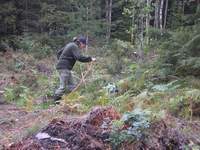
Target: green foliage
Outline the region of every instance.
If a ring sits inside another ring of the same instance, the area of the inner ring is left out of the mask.
[[[44,75],[39,74],[37,75],[37,79],[36,81],[38,85],[39,91],[38,89],[37,93],[39,96],[48,97],[50,98],[53,95],[56,88],[56,84],[57,85],[59,84],[59,80],[58,82],[59,78],[58,74],[55,70],[52,75],[50,76],[52,77],[48,77]]]
[[[198,89],[192,89],[188,91],[185,93],[186,98],[189,98],[193,100],[193,101],[200,102],[200,90]]]
[[[145,30],[143,25],[141,24],[141,20],[143,20],[145,16],[153,12],[153,6],[150,4],[147,5],[146,1],[142,0],[127,0],[126,3],[125,7],[124,5],[124,10],[123,15],[128,16],[130,21],[129,22],[128,27],[126,31],[130,34],[131,38],[131,42],[137,46],[141,48],[140,46],[142,46],[144,41],[143,35]],[[147,36],[148,36],[148,31],[147,34],[146,32]],[[146,30],[148,30],[147,27]]]
[[[53,75],[51,79],[51,80],[46,77],[39,75],[37,79],[36,80],[37,83],[38,81],[38,85],[37,89],[34,88],[29,85],[30,86],[18,85],[14,86],[16,87],[8,87],[4,89],[4,98],[7,102],[11,103],[15,103],[17,105],[21,107],[25,107],[27,111],[31,111],[34,109],[47,109],[53,103],[50,100],[46,102],[43,102],[39,104],[34,103],[35,97],[50,98],[51,98],[54,93],[55,85],[56,85],[55,81],[58,79],[54,80]]]
[[[101,95],[97,101],[97,105],[105,106],[108,105],[108,104],[110,100],[110,99],[106,94],[107,93],[102,94],[102,97]]]
[[[115,132],[111,133],[110,138],[111,139],[109,139],[112,144],[113,149],[117,149],[121,143],[122,144],[124,142],[132,142],[133,141],[133,137],[131,135],[127,134],[127,131],[122,131],[119,133],[120,132]]]
[[[74,103],[78,101],[80,97],[80,94],[77,92],[73,92],[71,93],[67,94],[69,95],[64,95],[63,97],[65,104]]]
[[[48,55],[52,54],[52,48],[50,46],[46,45],[47,44],[42,45],[42,41],[39,41],[35,40],[28,36],[26,36],[23,38],[22,39],[19,45],[19,48],[23,49],[23,51],[30,53],[30,52],[34,54],[35,57],[39,59],[45,57],[50,56]]]
[[[188,75],[192,75],[197,76],[199,73],[199,46],[199,34],[196,33],[196,29],[186,29],[176,32],[171,32],[171,37],[170,35],[169,41],[166,41],[160,45],[163,50],[161,54],[161,59],[159,60],[161,63],[160,68],[163,69],[169,69],[172,71],[168,74],[173,74],[184,75],[184,76]],[[167,64],[168,64],[167,67],[162,65]]]
[[[131,96],[135,96],[139,94],[143,89],[148,88],[149,88],[150,84],[150,82],[148,78],[149,78],[150,74],[150,70],[145,70],[145,67],[140,66],[138,65],[136,69],[131,74],[131,76],[129,76],[126,82],[128,84],[124,87],[128,87],[126,89],[126,91],[129,91],[129,93]],[[124,84],[121,85],[124,86]]]
[[[189,76],[185,78],[185,80],[187,84],[187,85],[189,88],[200,89],[200,79],[196,78],[192,76]]]
[[[149,115],[150,117],[150,112],[145,110],[142,110],[138,108],[134,110],[135,111],[125,113],[122,117],[120,121],[115,121],[113,124],[112,131],[109,139],[113,146],[115,148],[119,147],[123,142],[132,142],[132,141],[141,139],[144,134],[144,130],[148,128],[149,128],[150,122]]]
[[[50,46],[46,45],[43,45],[37,44],[32,48],[34,48],[33,51],[35,54],[34,56],[39,59],[49,56],[51,53],[52,55],[52,50]]]
[[[161,30],[160,29],[151,27],[149,30],[149,36],[153,39],[151,40],[155,39],[159,39],[163,38],[163,34]],[[152,43],[155,44],[156,44],[156,43]],[[157,44],[158,44],[159,43],[157,43]]]
[[[106,62],[107,65],[105,66],[110,74],[114,75],[119,74],[123,71],[125,70],[123,69],[127,67],[126,66],[131,60],[124,58],[128,58],[131,52],[132,52],[133,46],[128,42],[123,41],[115,39],[111,44],[110,47],[106,47],[109,49],[106,51],[107,57],[108,55],[110,59],[107,59]]]
[[[21,1],[23,2],[15,1],[2,1],[1,5],[0,16],[1,23],[0,24],[1,27],[0,32],[0,43],[3,38],[8,39],[8,43],[15,43],[13,44],[8,44],[11,48],[16,49],[23,49],[27,52],[33,52],[37,58],[41,58],[46,57],[50,54],[55,50],[63,46],[70,41],[72,41],[73,36],[84,35],[88,35],[92,39],[98,40],[105,35],[105,29],[106,25],[104,20],[102,18],[101,5],[101,1],[94,0],[89,0],[83,3],[82,0],[75,1],[67,0],[57,2],[57,1],[46,0],[42,1],[38,0],[32,1],[26,0]],[[15,40],[9,39],[6,35],[11,35],[9,34],[18,36]],[[31,37],[23,37],[27,34]],[[13,46],[17,45],[18,47]]]
[[[181,60],[179,60],[178,66],[176,70],[177,73],[183,75],[189,75],[191,74],[197,76],[200,74],[200,57],[189,57],[189,58]]]
[[[10,88],[5,88],[4,91],[5,89],[4,96],[5,100],[9,102],[14,101],[15,100],[15,96],[14,89]]]
[[[155,85],[151,88],[153,91],[161,91],[159,92],[171,91],[175,90],[181,86],[180,81],[178,80],[174,80],[176,81],[173,81],[169,83],[165,84]]]
[[[127,111],[127,106],[126,106],[128,103],[131,96],[129,92],[127,92],[123,94],[112,99],[111,100],[109,103],[111,105],[116,107],[120,112],[124,112]]]
[[[27,102],[27,100],[29,100],[31,93],[29,88],[24,86],[17,86],[13,88],[5,88],[5,90],[4,97],[6,101],[10,102],[14,102],[18,105],[21,106],[25,106]]]
[[[53,105],[53,102],[51,101],[47,101],[49,102],[44,102],[40,104],[35,105],[34,108],[34,109],[39,110],[40,110],[43,109],[41,110],[45,109],[49,109],[49,107]]]
[[[190,113],[194,110],[193,109],[191,105],[195,105],[194,106],[199,104],[200,102],[200,90],[196,89],[185,89],[187,90],[183,90],[181,94],[174,97],[169,100],[169,110],[175,114],[179,116],[187,118],[192,117],[191,115],[194,115]]]
[[[27,36],[27,37],[22,38],[22,39],[19,45],[21,49],[22,48],[25,52],[30,52],[31,51],[34,44],[34,42],[31,38]]]
[[[30,104],[28,104],[30,101],[29,102],[30,98],[30,89],[29,88],[24,86],[20,86],[21,90],[20,94],[19,92],[19,97],[16,101],[17,105],[22,106],[27,106]],[[33,106],[28,106],[31,107]],[[30,105],[32,105],[31,103]]]
[[[15,23],[17,19],[16,12],[17,14],[17,9],[13,2],[11,1],[7,1],[9,2],[1,2],[1,6],[0,15],[1,13],[0,17],[1,23],[0,22],[1,27],[0,32],[1,34],[5,34],[9,31],[13,33],[14,31],[15,33],[16,28]],[[7,17],[4,17],[5,16]]]
[[[138,108],[134,110],[134,111],[126,113],[123,115],[122,120],[127,126],[129,126],[127,130],[128,130],[128,134],[132,135],[133,136],[137,139],[140,139],[142,136],[144,129],[148,128],[150,124],[149,121],[150,111],[144,110]]]
[[[86,83],[86,85],[83,84],[81,88],[77,91],[64,96],[63,97],[64,101],[66,105],[71,105],[73,108],[73,105],[81,104],[81,107],[79,111],[84,112],[88,111],[92,107],[98,105],[105,106],[106,104],[107,106],[110,101],[110,96],[109,98],[106,92],[103,88],[103,85],[104,87],[106,81],[100,78],[96,78],[98,79],[90,80],[90,81]]]
[[[133,63],[128,66],[129,68],[129,72],[131,73],[135,72],[138,67],[138,64],[137,63]]]

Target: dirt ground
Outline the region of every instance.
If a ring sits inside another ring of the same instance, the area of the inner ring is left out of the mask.
[[[78,117],[74,117],[59,119],[53,119],[50,124],[43,128],[36,134],[31,135],[21,141],[10,146],[8,149],[13,150],[24,149],[33,149],[37,150],[44,149],[59,149],[82,150],[111,150],[110,145],[106,141],[109,137],[110,130],[109,125],[112,120],[120,119],[120,113],[116,112],[114,108],[110,107],[94,107],[88,114]],[[106,128],[101,125],[106,123],[108,125]]]
[[[25,65],[32,66],[29,68],[24,70],[22,70],[28,72],[33,68],[30,68],[33,67],[43,74],[48,76],[48,75],[52,73],[52,70],[48,69],[48,67],[43,65],[36,65],[34,59],[30,57],[25,55],[22,55],[12,52],[9,51],[5,53],[0,53],[0,108],[0,150],[2,149],[3,145],[7,146],[15,142],[19,141],[24,137],[35,132],[40,129],[44,126],[48,124],[54,117],[62,117],[62,113],[56,112],[55,109],[57,108],[51,108],[47,110],[41,110],[37,111],[29,112],[22,108],[16,106],[16,105],[7,103],[3,100],[3,96],[4,88],[8,86],[16,86],[19,81],[18,82],[18,78],[25,72],[17,71],[17,72],[10,66],[14,66],[15,61],[19,61],[18,58],[20,58],[20,63],[22,59],[23,61],[23,65]],[[50,61],[48,60],[44,60],[44,62],[37,62],[37,64],[51,64],[46,62]]]
[[[47,110],[43,110],[32,112],[28,112],[23,109],[24,108],[19,108],[11,104],[0,104],[0,144],[2,148],[3,144],[7,146],[15,142],[22,140],[22,138],[34,133],[49,123],[54,117],[61,118],[62,114],[58,112],[53,108]]]
[[[120,119],[120,114],[111,107],[96,107],[86,114],[79,116],[73,116],[66,111],[66,107],[61,105],[53,106],[48,109],[29,112],[12,104],[6,104],[3,100],[1,95],[0,98],[0,149],[13,150],[25,150],[32,149],[36,150],[45,149],[59,149],[82,150],[110,150],[114,148],[107,142],[110,132],[110,122],[116,119]],[[141,139],[132,143],[127,143],[125,142],[120,145],[121,149],[132,150],[132,149],[157,150],[173,149],[182,150],[187,149],[195,150],[200,148],[200,121],[191,121],[180,119],[169,114],[163,119],[153,122],[147,132],[145,139]],[[42,136],[49,136],[41,139],[36,138],[37,134],[42,134]],[[106,124],[106,129],[101,127]]]
[[[30,134],[20,141],[8,146],[5,150],[25,150],[32,149],[36,150],[45,149],[51,149],[55,150],[59,149],[72,150],[116,150],[112,146],[108,141],[110,132],[110,123],[112,120],[119,119],[120,115],[111,107],[96,107],[87,114],[83,116],[79,117],[66,117],[58,119],[53,119],[48,125],[44,126],[34,134]],[[184,120],[179,119],[169,115],[164,118],[160,120],[153,122],[150,127],[146,132],[144,139],[137,140],[131,143],[127,143],[125,142],[119,145],[118,149],[135,150],[139,149],[148,150],[150,149],[155,150],[166,150],[170,149],[177,150],[183,150],[188,149],[195,150],[200,148],[200,122],[191,122]],[[103,127],[104,124],[107,123],[106,127]],[[17,128],[14,128],[16,133]],[[23,133],[23,130],[19,131]]]

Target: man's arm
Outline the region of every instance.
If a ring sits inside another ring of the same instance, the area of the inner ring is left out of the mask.
[[[78,48],[76,48],[78,47],[74,48],[72,52],[74,56],[75,59],[81,62],[91,62],[92,60],[92,58],[91,57],[83,56]]]

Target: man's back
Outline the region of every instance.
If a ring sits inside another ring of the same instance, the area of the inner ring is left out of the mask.
[[[91,61],[91,57],[88,57],[82,56],[79,48],[74,42],[70,42],[72,43],[67,44],[64,49],[59,59],[56,67],[58,70],[61,69],[65,69],[72,70],[73,67],[76,61],[77,60],[78,60],[82,62],[89,62]]]

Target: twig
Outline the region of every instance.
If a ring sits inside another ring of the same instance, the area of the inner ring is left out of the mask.
[[[51,136],[50,140],[54,141],[58,141],[66,144],[68,143],[63,139],[52,137]]]
[[[83,82],[84,80],[85,82],[85,78],[88,74],[92,68],[93,64],[94,63],[90,63],[89,67],[88,68],[84,74],[83,74],[81,79],[79,83],[72,91],[73,92],[74,92],[80,87]]]
[[[190,104],[190,120],[192,123],[193,113],[193,102],[191,97],[189,98]]]

